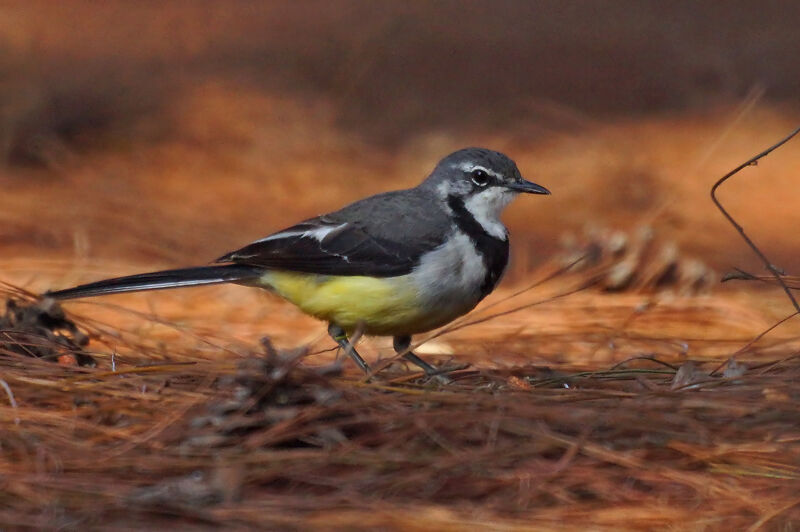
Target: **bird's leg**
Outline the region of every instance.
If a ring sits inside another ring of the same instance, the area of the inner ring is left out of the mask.
[[[393,339],[393,347],[397,354],[401,354],[405,359],[423,369],[427,377],[434,377],[442,383],[449,383],[452,381],[443,375],[441,370],[433,366],[409,350],[411,342],[411,336],[395,336]]]
[[[396,353],[401,354],[405,359],[423,369],[425,373],[429,375],[438,373],[437,369],[416,355],[408,349],[411,343],[411,336],[395,336],[393,340],[393,346]]]
[[[366,362],[358,353],[347,337],[345,331],[340,326],[331,323],[328,328],[328,332],[331,337],[360,368],[366,374],[370,374],[370,368]]]

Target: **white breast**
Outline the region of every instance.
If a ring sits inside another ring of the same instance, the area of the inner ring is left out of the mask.
[[[473,242],[467,235],[459,231],[455,231],[452,237],[436,249],[424,256],[410,276],[419,293],[420,301],[429,306],[432,312],[445,315],[452,319],[472,309],[480,299],[480,288],[487,273],[487,269],[481,256],[475,249]]]

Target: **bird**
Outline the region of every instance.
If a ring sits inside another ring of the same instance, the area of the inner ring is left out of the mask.
[[[209,265],[152,272],[108,279],[45,293],[46,297],[63,300],[127,292],[227,283],[263,288],[296,305],[303,312],[328,323],[328,334],[368,376],[372,370],[349,340],[356,332],[376,336],[392,336],[394,351],[432,377],[443,373],[410,350],[412,336],[436,329],[471,311],[499,283],[509,260],[509,233],[499,217],[505,208],[520,193],[550,195],[549,189],[523,178],[515,162],[505,154],[489,149],[472,147],[456,151],[441,159],[432,171],[417,187],[380,193],[354,202],[334,212],[307,219],[224,255]]]

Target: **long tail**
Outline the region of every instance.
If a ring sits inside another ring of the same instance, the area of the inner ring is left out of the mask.
[[[248,266],[233,264],[219,265],[168,270],[134,275],[98,281],[62,290],[46,292],[45,296],[61,300],[135,291],[153,290],[170,288],[224,283],[255,279],[262,273],[260,269]]]

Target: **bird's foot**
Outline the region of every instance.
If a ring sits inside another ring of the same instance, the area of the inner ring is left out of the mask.
[[[434,367],[434,371],[425,371],[425,377],[440,384],[451,384],[455,381],[447,375],[469,367],[469,363],[461,363],[459,364],[454,364],[443,366],[438,368]]]

